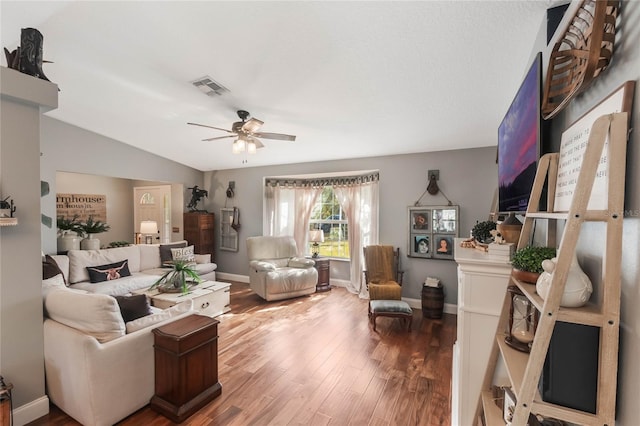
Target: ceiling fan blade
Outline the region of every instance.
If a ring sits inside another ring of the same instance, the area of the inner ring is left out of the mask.
[[[265,123],[255,118],[251,118],[246,122],[242,125],[242,130],[248,133],[253,133],[258,130],[260,129],[260,127]]]
[[[214,137],[201,140],[204,141],[210,141],[222,139],[231,138],[237,136],[235,135],[226,135],[228,136]]]
[[[267,133],[261,132],[259,133],[253,133],[254,136],[269,139],[280,140],[291,141],[295,141],[296,137],[297,136],[291,135],[282,134],[274,133]]]
[[[220,128],[201,124],[188,122],[187,124],[189,125],[193,125],[202,127],[209,128],[226,132],[231,133],[235,133],[230,130]]]

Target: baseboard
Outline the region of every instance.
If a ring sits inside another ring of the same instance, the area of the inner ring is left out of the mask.
[[[23,405],[13,410],[13,426],[23,426],[49,413],[49,401],[48,396],[44,395],[44,396]]]
[[[240,282],[245,283],[249,283],[249,277],[246,275],[233,274],[229,273],[219,272],[216,271],[216,275],[217,279],[222,279]]]
[[[245,275],[234,274],[221,272],[216,272],[217,278],[222,279],[246,283],[249,283],[249,277]],[[403,298],[402,300],[406,301],[412,308],[417,309],[422,309],[422,303],[421,299],[407,298]],[[443,307],[443,312],[445,313],[457,315],[457,305],[445,303]],[[330,282],[331,286],[343,287],[347,287],[349,280],[334,279],[331,277]]]
[[[407,298],[402,297],[402,300],[406,301],[412,308],[417,309],[422,309],[422,303],[421,299]],[[443,311],[444,313],[457,315],[457,305],[445,303],[443,307]]]

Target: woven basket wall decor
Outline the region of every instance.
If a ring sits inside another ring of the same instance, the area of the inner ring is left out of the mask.
[[[542,114],[544,119],[550,119],[564,109],[571,99],[586,88],[609,64],[614,52],[615,30],[620,5],[618,0],[583,0],[562,38],[554,46],[549,61],[543,95]]]

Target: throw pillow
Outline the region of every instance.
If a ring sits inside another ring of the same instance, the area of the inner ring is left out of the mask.
[[[195,263],[194,245],[182,248],[171,248],[172,258],[173,261],[179,260],[191,263]]]
[[[164,264],[168,262],[172,261],[172,257],[171,248],[181,248],[187,246],[187,241],[182,242],[169,244],[160,244],[160,256],[161,264]]]
[[[52,278],[60,274],[61,275],[65,285],[67,284],[62,271],[56,262],[50,255],[46,255],[42,263],[42,272],[43,276],[42,279],[45,280]]]
[[[118,303],[123,319],[125,323],[152,314],[147,296],[144,294],[137,294],[139,295],[121,296],[114,296]]]
[[[149,315],[130,322],[126,323],[126,333],[132,333],[139,330],[159,323],[183,314],[192,310],[193,308],[193,300],[187,300],[160,312]]]
[[[105,265],[85,267],[89,274],[91,283],[97,283],[117,279],[131,275],[128,265],[128,260],[125,260]]]

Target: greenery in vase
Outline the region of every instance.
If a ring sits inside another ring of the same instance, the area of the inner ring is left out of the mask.
[[[184,294],[188,293],[190,282],[200,283],[202,281],[193,267],[193,263],[181,260],[175,260],[173,263],[173,267],[155,282],[149,289],[150,290],[157,288],[160,291],[174,292],[179,291]]]
[[[513,268],[524,271],[538,273],[543,273],[542,262],[543,260],[550,259],[556,256],[556,249],[551,247],[541,247],[529,246],[518,250],[515,252],[511,261]]]
[[[82,230],[84,234],[93,234],[102,233],[107,231],[111,228],[108,224],[99,220],[95,221],[91,215],[86,221],[80,224]]]
[[[124,247],[131,245],[131,243],[127,241],[112,241],[114,242],[110,242],[108,246],[109,248]]]
[[[483,221],[476,224],[472,229],[472,236],[478,241],[482,243],[489,242],[492,240],[492,236],[490,232],[491,230],[495,230],[497,227],[497,223],[493,221]]]
[[[84,234],[83,233],[82,224],[78,220],[80,216],[76,214],[70,219],[66,218],[62,216],[57,217],[57,228],[61,231],[60,234],[63,235],[69,232],[73,232],[80,236]]]

